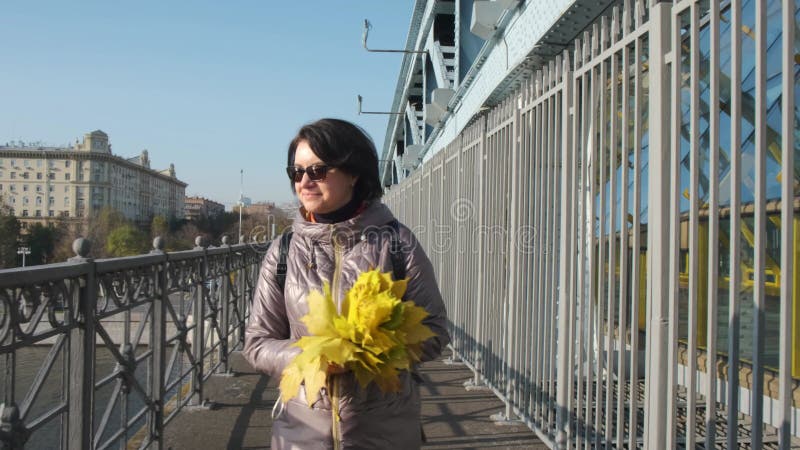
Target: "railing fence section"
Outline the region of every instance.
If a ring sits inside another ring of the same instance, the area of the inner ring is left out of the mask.
[[[73,247],[78,255],[65,263],[0,271],[0,359],[3,394],[0,435],[3,448],[65,448],[69,449],[162,448],[164,428],[185,406],[203,407],[206,401],[202,388],[212,374],[229,372],[228,356],[243,344],[245,323],[265,244],[229,245],[225,238],[221,247],[208,247],[200,237],[194,250],[169,253],[163,252],[164,240],[156,237],[152,253],[138,256],[100,260],[87,259],[88,242],[79,238]]]
[[[797,106],[800,45],[797,41],[797,0],[684,0],[670,4],[626,0],[576,38],[567,51],[528,78],[511,96],[475,118],[454,141],[387,193],[384,201],[416,232],[434,263],[450,316],[454,359],[471,367],[476,375],[466,385],[491,389],[506,402],[506,409],[493,416],[498,422],[521,419],[554,448],[789,448],[799,444],[797,391],[800,384],[800,296],[798,292],[800,221],[800,147],[795,139],[800,121]]]

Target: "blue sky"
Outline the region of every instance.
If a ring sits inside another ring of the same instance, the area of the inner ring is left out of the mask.
[[[239,198],[239,171],[244,168],[244,192],[254,200],[288,201],[292,198],[284,171],[286,146],[302,124],[324,116],[338,117],[358,123],[370,133],[381,151],[388,116],[357,115],[356,94],[364,96],[364,110],[387,111],[391,104],[401,61],[400,54],[370,54],[360,46],[364,18],[373,22],[369,43],[372,48],[403,48],[414,2],[397,0],[285,1],[78,2],[13,0],[0,3],[0,144],[13,140],[40,141],[50,145],[65,145],[97,128],[108,133],[115,154],[131,157],[148,148],[153,168],[162,169],[174,162],[179,179],[188,183],[187,194],[206,196],[229,206]]]

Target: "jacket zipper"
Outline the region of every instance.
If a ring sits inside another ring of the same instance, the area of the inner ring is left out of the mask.
[[[331,399],[332,421],[332,430],[333,446],[334,450],[341,450],[341,436],[339,408],[340,392],[340,377],[336,375],[332,376]],[[341,313],[340,309],[341,307],[339,300],[339,287],[341,280],[341,263],[343,250],[340,244],[335,238],[335,227],[331,224],[331,239],[334,249],[334,269],[331,290],[334,301],[338,312]]]

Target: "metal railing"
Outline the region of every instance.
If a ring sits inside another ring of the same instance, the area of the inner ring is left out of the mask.
[[[73,246],[77,256],[64,263],[0,271],[0,358],[3,394],[0,418],[0,442],[4,448],[66,448],[71,449],[162,448],[165,426],[186,406],[204,407],[204,384],[212,374],[229,372],[228,356],[243,344],[245,322],[265,244],[229,245],[226,237],[220,247],[210,247],[198,236],[194,250],[166,253],[162,238],[156,238],[150,254],[120,258],[95,260],[88,258],[89,242],[78,238]]]
[[[800,234],[800,174],[797,97],[798,67],[796,0],[736,0],[717,2],[685,0],[674,3],[624,2],[573,42],[570,50],[531,77],[502,103],[474,119],[454,141],[387,193],[385,199],[401,221],[413,229],[431,257],[448,310],[455,355],[475,371],[466,387],[491,389],[506,402],[506,410],[492,417],[499,422],[521,419],[551,446],[562,448],[752,448],[771,447],[787,449],[798,443],[798,400],[793,399],[800,375],[800,254],[796,247]]]

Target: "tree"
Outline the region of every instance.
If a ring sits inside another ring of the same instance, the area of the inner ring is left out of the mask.
[[[5,206],[0,206],[0,268],[10,268],[17,267],[17,257],[18,242],[21,226],[19,220],[12,214],[9,207]]]
[[[161,236],[166,239],[170,231],[170,224],[166,217],[161,215],[157,215],[152,218],[151,224],[151,237]]]
[[[29,247],[31,252],[28,265],[46,264],[54,261],[54,253],[59,243],[67,233],[65,229],[56,225],[44,225],[40,223],[36,223],[29,227],[27,235],[24,238],[25,245]]]
[[[136,255],[144,253],[148,250],[148,244],[146,235],[131,224],[126,224],[112,230],[107,238],[106,245],[106,251],[111,257],[116,257]]]
[[[90,255],[95,258],[100,258],[112,256],[107,250],[107,245],[108,239],[111,233],[118,228],[130,224],[123,214],[112,207],[107,206],[92,214],[89,221],[87,236],[91,244]]]

